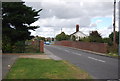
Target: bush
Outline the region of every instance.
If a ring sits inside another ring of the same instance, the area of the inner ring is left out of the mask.
[[[16,53],[24,53],[25,49],[25,42],[23,41],[20,41],[16,42],[13,46],[13,52]]]
[[[2,52],[5,53],[11,53],[12,52],[12,48],[11,41],[7,36],[3,36],[2,39]]]
[[[104,38],[102,39],[104,43],[106,43],[110,46],[114,45],[113,44],[112,40],[109,38]]]
[[[118,46],[116,46],[116,47],[112,45],[113,46],[108,46],[108,53],[118,53]]]
[[[34,47],[34,45],[27,45],[25,49],[25,53],[40,53],[40,51],[39,47]]]
[[[89,37],[85,37],[80,39],[82,40],[80,41],[89,42],[90,41]]]

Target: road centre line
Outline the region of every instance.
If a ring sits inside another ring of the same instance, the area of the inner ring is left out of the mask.
[[[105,63],[106,61],[98,59],[91,57],[87,57],[90,59],[94,60]],[[73,54],[81,56],[82,54],[77,53],[73,52],[72,51]],[[69,53],[71,52],[68,50],[63,50],[65,51]]]
[[[69,50],[65,50],[67,52],[71,52]]]
[[[87,57],[90,59],[91,59],[101,62],[105,63],[106,61],[101,60],[91,57]]]
[[[79,56],[83,55],[78,53],[73,52],[75,55],[81,55]]]
[[[81,54],[73,52],[72,53],[76,55],[80,55],[81,57]],[[70,53],[70,51],[69,50],[65,50],[65,51]]]

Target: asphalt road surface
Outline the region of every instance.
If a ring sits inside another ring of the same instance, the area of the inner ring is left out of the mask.
[[[118,59],[114,58],[107,57],[98,55],[92,53],[86,52],[71,48],[61,46],[47,45],[46,44],[45,49],[47,49],[48,50],[55,55],[63,59],[64,60],[66,60],[82,69],[89,73],[93,78],[94,79],[118,79]]]

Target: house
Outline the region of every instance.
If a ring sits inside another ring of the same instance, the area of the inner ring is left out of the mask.
[[[79,31],[79,25],[77,23],[76,28],[76,32],[75,32],[72,34],[71,35],[70,39],[73,40],[79,41],[81,38],[87,37],[88,36],[83,33],[84,32]]]

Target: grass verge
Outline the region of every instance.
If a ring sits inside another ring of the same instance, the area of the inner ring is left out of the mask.
[[[6,79],[91,79],[90,75],[84,71],[79,69],[79,68],[73,65],[68,63],[68,62],[61,60],[62,61],[57,61],[50,59],[37,59],[21,58],[17,60],[15,64],[14,64],[9,72],[5,78]]]
[[[120,58],[120,55],[119,57],[118,53],[108,53],[107,56],[110,56],[116,58]]]

